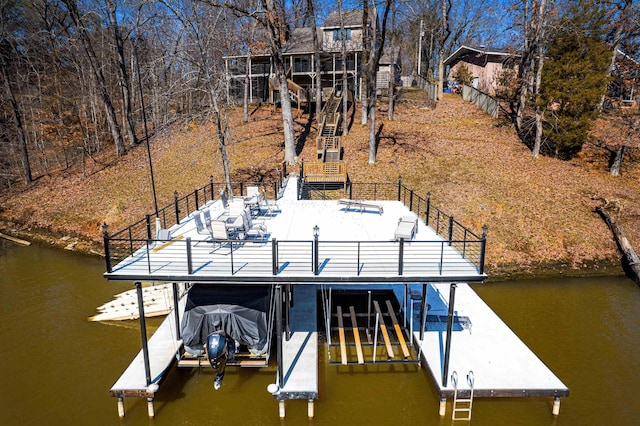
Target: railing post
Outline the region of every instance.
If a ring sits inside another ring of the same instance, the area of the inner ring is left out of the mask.
[[[487,232],[488,228],[486,224],[482,226],[482,235],[480,245],[479,273],[482,274],[484,273],[485,254],[486,248],[486,240]]]
[[[397,201],[401,201],[401,194],[402,184],[402,180],[401,176],[399,176],[398,181],[398,190]]]
[[[110,252],[110,241],[108,233],[108,226],[106,222],[102,225],[103,236],[103,240],[105,253],[106,267],[107,273],[111,273],[112,272],[112,268]]]
[[[398,275],[403,275],[403,266],[404,246],[404,238],[400,238],[399,245],[399,250],[398,271]]]
[[[409,206],[409,210],[412,211],[413,211],[413,190],[410,190],[409,195],[410,195]]]
[[[349,183],[349,198],[350,200],[354,199],[352,197],[353,183]]]
[[[454,220],[453,216],[450,216],[449,218],[448,237],[448,245],[451,246],[452,244],[453,236],[453,232]]]
[[[193,273],[192,256],[191,237],[187,237],[186,240],[187,263],[188,271],[189,276]]]
[[[278,271],[278,266],[277,245],[277,239],[273,237],[272,242],[272,275],[277,275]]]
[[[430,192],[427,192],[426,200],[425,217],[425,223],[428,227],[429,225],[430,205],[430,196],[431,196]]]
[[[176,224],[180,224],[180,214],[178,196],[178,192],[176,189],[174,192],[174,201],[176,220]]]
[[[211,200],[213,201],[215,198],[213,177],[214,176],[210,175],[210,184]]]
[[[240,185],[240,187],[239,192],[240,190],[239,194],[241,198],[243,195],[244,184],[241,180]]]
[[[282,308],[282,289],[279,284],[275,286],[276,320],[276,348],[278,369],[277,372],[278,383],[277,384],[280,388],[284,387],[284,372],[283,349],[282,335],[283,333]]]
[[[314,275],[318,275],[319,273],[319,258],[318,251],[319,249],[318,234],[314,235],[313,248],[313,271]]]
[[[146,216],[146,222],[147,236],[147,240],[152,240],[151,221],[150,215],[148,213]]]
[[[172,282],[172,287],[174,306],[174,315],[176,335],[176,340],[181,340],[181,332],[180,319],[178,307],[179,301],[178,287],[178,283]]]
[[[199,199],[198,192],[197,188],[194,192],[195,202],[195,210],[198,210],[199,208]]]

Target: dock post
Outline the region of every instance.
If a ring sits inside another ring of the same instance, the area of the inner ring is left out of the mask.
[[[284,419],[286,414],[285,409],[285,404],[284,400],[279,400],[278,404],[279,408],[279,415],[280,419]]]
[[[446,398],[442,398],[440,399],[439,408],[439,413],[440,417],[444,417],[446,413]]]
[[[151,378],[150,365],[148,345],[145,316],[144,311],[144,301],[142,293],[142,285],[139,281],[134,283],[137,291],[137,296],[139,311],[139,316],[141,332],[141,336],[145,371],[145,377],[147,387],[151,382]]]
[[[178,283],[174,282],[173,281],[172,286],[174,306],[174,316],[175,320],[176,336],[177,340],[181,340],[181,330],[179,313],[178,308],[179,297],[178,290]]]
[[[276,285],[275,288],[276,296],[275,294],[276,312],[276,347],[277,351],[278,373],[277,377],[278,381],[277,383],[280,388],[284,387],[283,356],[283,347],[282,336],[283,332],[282,315],[282,289],[280,285]],[[283,404],[281,409],[283,413],[284,407],[284,402],[280,401]]]
[[[124,398],[122,397],[118,397],[117,403],[118,413],[119,418],[124,418],[125,416]]]
[[[149,418],[153,418],[155,415],[154,405],[153,402],[153,398],[149,397],[147,398],[147,402],[148,414]]]
[[[450,291],[448,305],[449,303],[448,310],[447,331],[445,347],[445,355],[443,372],[442,379],[442,383],[444,387],[447,387],[448,379],[448,373],[450,356],[451,348],[451,341],[453,325],[454,308],[455,298],[455,293],[457,285],[453,282],[450,286]]]
[[[313,419],[314,415],[314,401],[313,399],[309,399],[308,402],[308,418],[309,420]]]
[[[552,413],[554,416],[558,416],[560,411],[560,398],[556,396],[554,399],[552,411]]]

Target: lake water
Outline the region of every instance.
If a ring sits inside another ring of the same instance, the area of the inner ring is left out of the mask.
[[[201,425],[231,423],[241,425],[366,425],[407,424],[450,425],[451,402],[444,420],[438,416],[438,399],[427,370],[411,366],[329,367],[325,350],[321,350],[319,394],[313,421],[306,420],[306,401],[287,401],[287,419],[278,419],[277,403],[265,389],[276,378],[275,362],[267,369],[228,369],[222,390],[213,391],[211,369],[174,369],[165,380],[155,401],[156,417],[150,421],[144,399],[125,398],[126,418],[118,419],[115,399],[108,394],[112,385],[140,349],[140,333],[137,321],[114,324],[91,323],[85,319],[116,293],[132,288],[132,283],[109,283],[103,279],[104,261],[37,246],[21,247],[0,239],[0,425]],[[474,285],[474,289],[570,389],[570,396],[561,400],[560,417],[551,416],[551,399],[475,399],[471,425],[640,425],[640,287],[624,277],[602,277],[521,281]],[[150,329],[159,322],[150,321]]]

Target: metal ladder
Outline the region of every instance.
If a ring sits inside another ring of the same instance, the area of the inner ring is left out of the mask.
[[[454,398],[452,416],[452,422],[459,421],[470,421],[471,419],[474,391],[474,373],[470,370],[467,375],[467,382],[469,386],[469,393],[468,398],[463,398],[459,397],[458,376],[456,371],[453,372],[451,377],[454,388]]]

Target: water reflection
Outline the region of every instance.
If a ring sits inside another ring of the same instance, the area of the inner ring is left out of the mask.
[[[40,425],[44,424],[76,424],[119,425],[115,399],[109,396],[108,390],[141,347],[137,322],[106,324],[87,322],[86,318],[113,295],[132,287],[132,283],[108,283],[101,277],[105,266],[101,260],[35,246],[23,247],[0,241],[0,357],[0,424]],[[570,397],[563,399],[559,418],[553,419],[550,399],[477,399],[474,404],[472,425],[535,425],[636,424],[640,409],[637,399],[640,358],[636,356],[640,345],[640,288],[628,279],[619,277],[520,281],[473,286],[481,296],[570,389]],[[228,369],[221,390],[212,390],[213,371],[209,368],[173,370],[157,395],[155,425],[219,424],[226,421],[246,425],[346,425],[417,424],[450,425],[451,406],[444,421],[437,416],[438,399],[427,370],[411,366],[329,366],[325,350],[320,350],[320,394],[313,422],[306,419],[306,400],[287,403],[287,419],[281,422],[277,416],[277,404],[266,389],[276,375],[275,362],[267,369]],[[145,400],[127,399],[125,425],[149,425]]]

